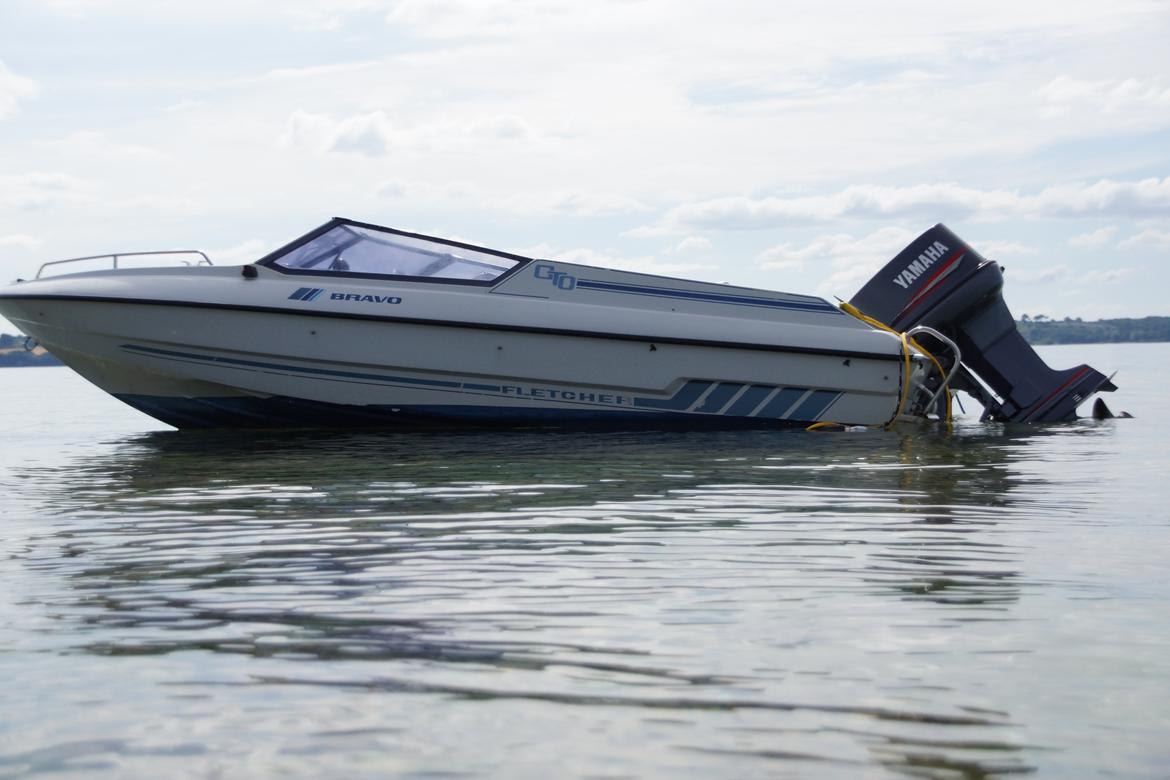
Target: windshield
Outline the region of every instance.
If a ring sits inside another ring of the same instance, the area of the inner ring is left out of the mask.
[[[267,263],[292,270],[417,277],[456,280],[491,281],[516,265],[522,260],[434,240],[349,224],[340,224]]]

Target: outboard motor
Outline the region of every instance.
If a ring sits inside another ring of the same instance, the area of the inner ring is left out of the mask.
[[[1065,421],[1075,419],[1077,407],[1095,392],[1116,390],[1110,379],[1087,365],[1060,371],[1049,368],[1018,331],[1016,324],[1002,297],[1003,271],[997,263],[984,258],[941,223],[926,231],[882,269],[849,302],[860,311],[902,333],[919,324],[931,327],[954,341],[961,350],[962,364],[950,386],[972,394],[984,407],[983,420],[1026,422]]]

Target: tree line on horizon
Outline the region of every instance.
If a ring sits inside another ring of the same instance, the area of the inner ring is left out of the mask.
[[[1170,342],[1170,317],[1151,316],[1140,318],[1121,318],[1087,321],[1077,318],[1052,319],[1043,314],[1032,316],[1024,314],[1016,324],[1027,341],[1036,345],[1092,343],[1163,342]]]

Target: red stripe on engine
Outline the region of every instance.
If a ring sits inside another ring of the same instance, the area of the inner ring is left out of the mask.
[[[936,272],[926,279],[922,288],[894,318],[894,322],[901,318],[925,299],[936,290],[932,286],[944,275],[954,269],[968,250],[963,248],[953,253]]]
[[[1034,410],[1038,410],[1044,406],[1060,393],[1083,377],[1090,370],[1089,366],[1085,366],[1041,401],[1029,407],[1028,411],[1030,415]]]

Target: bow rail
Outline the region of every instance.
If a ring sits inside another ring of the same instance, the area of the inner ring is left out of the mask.
[[[183,261],[188,265],[214,265],[205,253],[199,250],[158,250],[160,251],[128,252],[87,256],[51,261],[42,264],[34,278],[39,280],[47,268],[57,265],[87,261],[108,259],[112,260],[112,269],[119,269],[119,258],[150,256],[173,255],[198,255],[201,259],[193,262]]]

